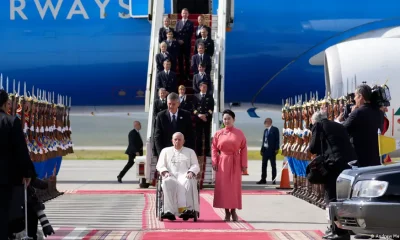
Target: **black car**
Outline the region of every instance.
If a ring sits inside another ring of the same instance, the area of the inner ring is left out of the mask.
[[[335,222],[341,228],[350,230],[357,234],[373,234],[391,236],[397,239],[400,235],[400,163],[393,164],[370,167],[355,168],[343,171],[337,179],[337,202],[331,203],[330,211],[332,211],[331,216],[334,216],[339,220]]]

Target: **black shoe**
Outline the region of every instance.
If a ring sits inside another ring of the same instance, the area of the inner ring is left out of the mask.
[[[371,239],[372,237],[369,235],[360,235],[358,234],[353,237],[356,239]],[[380,238],[372,238],[374,239],[378,239]]]
[[[330,227],[327,227],[327,230],[325,231],[325,235],[328,235],[332,233],[332,231]]]
[[[163,219],[167,219],[172,221],[176,220],[176,219],[175,215],[169,212],[165,212],[167,213],[162,214],[161,218]]]
[[[182,218],[183,220],[187,219],[186,220],[190,218],[193,218],[194,216],[194,215],[193,211],[189,210],[187,210],[183,211],[180,215],[179,218]]]
[[[350,240],[351,238],[350,239],[350,234],[340,235],[335,234],[331,233],[329,234],[328,234],[322,237],[323,239],[336,240]]]
[[[121,178],[118,176],[117,175],[117,179],[119,183],[122,183],[122,178]]]
[[[275,185],[276,183],[275,179],[273,182],[272,180],[272,184]]]
[[[266,180],[261,180],[256,183],[257,184],[267,184]]]

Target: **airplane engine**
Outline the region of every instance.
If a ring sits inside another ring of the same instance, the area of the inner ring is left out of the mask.
[[[390,126],[388,132],[384,135],[393,136],[400,139],[400,113],[399,109],[400,105],[400,41],[396,38],[370,38],[366,39],[359,39],[340,43],[336,45],[332,46],[325,50],[324,70],[325,76],[326,92],[330,92],[333,99],[354,91],[357,86],[365,82],[369,85],[377,84],[380,85],[387,83],[392,95],[391,105],[388,109],[387,116],[390,122]]]

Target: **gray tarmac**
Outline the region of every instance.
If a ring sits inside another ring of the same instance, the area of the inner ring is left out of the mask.
[[[302,200],[296,198],[290,195],[243,195],[243,209],[237,212],[240,216],[257,229],[270,230],[278,229],[283,230],[319,230],[324,231],[326,228],[325,211]],[[107,227],[107,220],[103,218],[99,217],[104,210],[106,214],[111,214],[108,207],[111,203],[116,210],[114,215],[120,213],[124,208],[127,213],[123,218],[122,228],[126,228],[128,223],[133,227],[140,225],[139,220],[134,218],[132,214],[143,208],[143,203],[138,202],[137,198],[130,200],[138,204],[132,204],[129,210],[121,204],[129,200],[125,198],[118,198],[106,195],[96,200],[92,197],[83,195],[78,197],[73,194],[67,194],[48,203],[48,209],[50,209],[48,215],[51,220],[55,217],[55,226],[73,226],[77,227],[86,225],[102,229]],[[129,171],[124,178],[122,184],[117,182],[116,176],[126,163],[124,160],[87,160],[83,161],[75,160],[64,160],[62,164],[58,177],[58,190],[62,191],[71,192],[75,190],[130,190],[139,189],[138,182],[135,176],[134,167]],[[255,184],[260,178],[260,169],[261,161],[254,160],[249,162],[248,176],[243,176],[243,189],[248,190],[274,190],[280,184],[280,174],[278,174],[277,180],[277,185],[271,185],[271,170],[269,167],[267,175],[268,185],[259,185]],[[67,214],[68,212],[63,204],[76,201],[75,206],[79,205],[79,202],[89,204],[94,208],[88,208],[87,204],[75,212],[84,219],[78,218],[73,214]],[[283,161],[277,161],[278,173],[281,172]],[[108,206],[103,200],[107,198]],[[148,191],[155,191],[152,187]],[[103,206],[96,210],[97,206]],[[113,228],[113,224],[108,226]]]
[[[72,138],[74,145],[81,148],[88,147],[125,147],[127,144],[129,131],[132,129],[133,121],[137,120],[142,123],[142,128],[141,132],[142,138],[145,138],[147,132],[148,114],[144,110],[143,106],[114,106],[112,107],[73,107],[71,110],[71,116]],[[261,146],[262,132],[264,128],[263,122],[267,116],[273,119],[273,124],[281,130],[283,126],[283,122],[281,118],[281,110],[279,106],[272,106],[264,107],[256,111],[260,118],[251,118],[246,111],[251,107],[249,104],[244,104],[240,107],[233,107],[232,109],[236,114],[236,120],[235,125],[243,131],[246,135],[249,147],[257,147]]]
[[[142,231],[142,212],[145,202],[142,194],[67,194],[77,190],[132,190],[139,189],[134,166],[125,176],[122,184],[117,182],[116,176],[126,163],[126,160],[63,160],[58,177],[57,189],[67,193],[46,203],[46,213],[55,228],[72,227],[76,229],[66,239],[80,239],[79,236],[89,229],[105,229]],[[293,196],[287,194],[281,195],[253,195],[243,194],[243,209],[238,211],[238,215],[257,230],[319,230],[324,232],[327,226],[326,211]],[[259,185],[255,184],[260,178],[260,170],[261,160],[250,160],[248,166],[249,175],[242,178],[244,190],[265,190],[266,192],[274,190],[279,186],[280,174],[282,169],[283,161],[277,161],[278,174],[277,179],[277,185],[271,185],[271,170],[269,165],[267,173],[268,185]],[[155,189],[151,187],[146,191],[154,191]],[[291,182],[293,177],[289,173]],[[119,219],[118,223],[114,219]]]

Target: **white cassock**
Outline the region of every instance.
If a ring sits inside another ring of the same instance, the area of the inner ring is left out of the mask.
[[[169,172],[170,176],[166,178],[163,177],[161,188],[162,186],[164,197],[164,213],[169,212],[176,215],[182,212],[182,209],[186,208],[189,210],[199,211],[199,206],[197,184],[196,178],[190,179],[186,178],[189,171],[197,175],[200,170],[196,153],[192,149],[183,147],[179,151],[172,146],[163,149],[160,154],[156,168],[161,173],[167,171]]]

